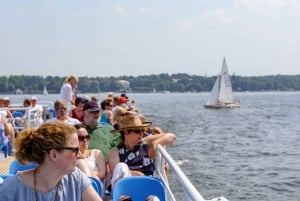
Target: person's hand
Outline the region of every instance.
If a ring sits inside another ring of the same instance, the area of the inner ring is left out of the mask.
[[[157,127],[153,127],[152,129],[151,127],[151,133],[152,135],[161,134],[163,133],[161,129],[162,128]]]

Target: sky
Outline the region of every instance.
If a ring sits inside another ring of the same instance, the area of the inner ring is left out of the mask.
[[[16,75],[67,76],[73,74],[80,76],[99,77],[130,75],[134,76],[166,73],[170,74],[185,73],[192,75],[214,76],[220,73],[223,57],[226,57],[229,73],[242,76],[285,75],[300,75],[300,0],[25,0],[0,0],[0,75]]]

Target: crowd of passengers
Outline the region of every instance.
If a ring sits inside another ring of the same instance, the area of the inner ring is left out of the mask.
[[[12,200],[18,197],[22,198],[26,197],[30,200],[41,200],[45,197],[50,198],[65,197],[61,200],[80,200],[77,196],[83,200],[101,200],[91,187],[90,182],[86,176],[93,177],[99,180],[108,194],[112,191],[116,182],[123,177],[143,175],[152,176],[155,170],[155,150],[157,144],[170,145],[175,141],[176,137],[173,133],[165,133],[158,127],[152,127],[152,123],[146,120],[145,116],[141,114],[135,106],[134,100],[130,100],[125,93],[114,97],[111,93],[99,103],[98,96],[90,97],[73,97],[73,99],[59,99],[54,102],[55,117],[48,119],[44,122],[40,122],[39,129],[25,129],[12,141],[14,155],[19,162],[23,164],[30,162],[38,163],[37,168],[19,173],[15,178],[0,185],[0,195],[5,195],[3,200]],[[0,123],[4,124],[5,132],[9,133],[11,128],[2,114]],[[33,96],[32,100],[24,100],[24,104],[34,101],[37,106],[37,98]],[[12,183],[17,181],[19,186],[11,187]]]

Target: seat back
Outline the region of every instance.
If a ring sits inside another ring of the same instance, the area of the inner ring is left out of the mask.
[[[19,111],[13,111],[12,114],[13,118],[19,118],[23,117],[23,113]],[[15,121],[15,126],[19,127],[22,126],[18,121]]]
[[[0,178],[2,178],[4,180],[14,175],[12,174],[0,174]]]
[[[130,196],[132,200],[134,200],[145,201],[146,199],[149,195],[153,195],[159,198],[160,201],[165,201],[165,190],[163,182],[159,179],[154,177],[146,176],[129,176],[131,177],[127,177],[123,178],[116,182],[116,183],[113,190],[113,201],[118,201],[118,198],[122,196],[122,195],[126,195]]]
[[[55,110],[51,108],[51,109],[48,110],[48,113],[52,115],[52,118],[56,117],[56,114]]]
[[[12,114],[13,117],[15,118],[19,117],[23,117],[23,113],[19,111],[13,111]]]
[[[89,176],[90,181],[91,179],[92,185],[93,186],[95,190],[101,198],[102,196],[103,198],[103,194],[104,192],[102,188],[101,182],[97,179],[93,177],[91,177]]]
[[[9,174],[15,174],[19,171],[22,171],[36,168],[37,166],[37,164],[32,162],[24,165],[19,163],[16,159],[12,161],[9,168]]]

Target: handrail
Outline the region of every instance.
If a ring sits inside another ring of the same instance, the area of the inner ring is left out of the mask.
[[[7,120],[13,121],[20,122],[21,125],[17,126],[18,125],[14,125],[14,129],[16,130],[20,129],[21,130],[25,128],[36,127],[38,126],[38,123],[37,123],[39,119],[40,118],[35,115],[39,109],[32,107],[13,106],[12,106],[10,107],[0,108],[0,110],[20,111],[27,111],[26,114],[26,116],[21,117],[17,117],[7,118]]]
[[[156,148],[156,157],[157,165],[156,163],[159,172],[157,173],[160,178],[162,179],[165,184],[167,189],[166,189],[169,194],[170,200],[175,200],[174,196],[171,191],[168,183],[167,180],[166,174],[161,172],[164,170],[164,161],[166,161],[170,169],[173,170],[177,177],[184,190],[185,196],[185,201],[187,195],[190,200],[197,201],[205,201],[204,199],[198,191],[186,176],[179,167],[176,163],[163,147],[162,145],[158,144]]]

